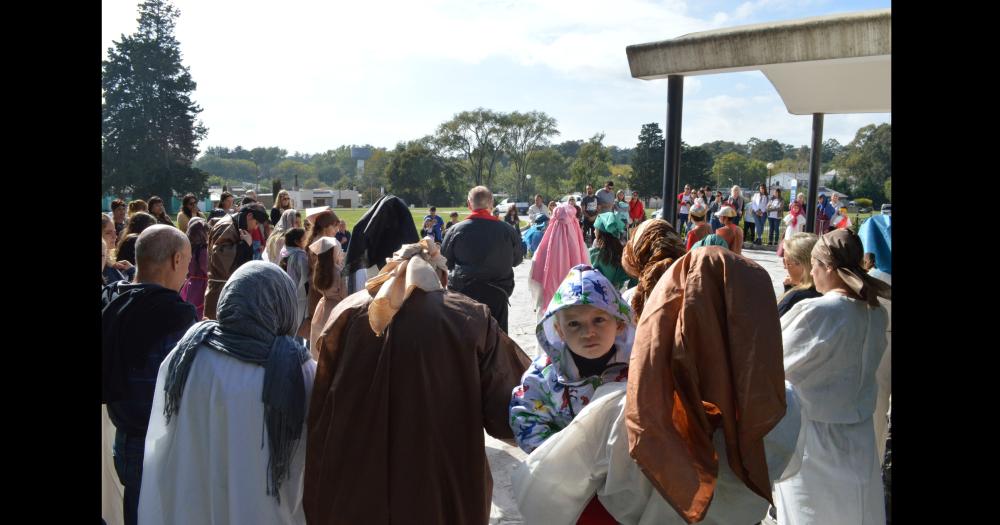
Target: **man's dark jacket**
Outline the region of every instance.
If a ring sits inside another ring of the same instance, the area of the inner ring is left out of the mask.
[[[195,306],[184,301],[176,291],[154,284],[120,281],[104,287],[101,298],[102,304],[102,402],[108,404],[109,415],[118,430],[135,437],[144,436],[148,425],[157,375],[162,361],[186,332],[197,320]]]
[[[501,288],[509,298],[514,288],[514,275],[513,268],[521,263],[524,255],[523,245],[519,232],[505,222],[482,219],[467,219],[448,229],[442,245],[442,254],[447,260],[447,265],[450,270],[448,288],[460,292],[476,282],[489,284]]]

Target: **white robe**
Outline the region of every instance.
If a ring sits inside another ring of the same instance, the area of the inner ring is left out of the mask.
[[[142,483],[138,512],[140,525],[175,524],[179,525],[214,524],[305,524],[302,501],[307,428],[304,421],[301,436],[291,460],[290,473],[280,487],[280,502],[266,494],[268,470],[268,448],[261,397],[264,369],[202,346],[192,364],[177,412],[166,426],[164,414],[164,384],[168,366],[177,349],[167,356],[159,370],[145,446]],[[309,401],[317,363],[311,359],[301,366],[305,385],[305,400]]]
[[[880,304],[887,310],[888,320],[886,335],[887,343],[885,351],[876,373],[876,378],[878,385],[878,393],[874,416],[874,423],[877,449],[880,462],[884,461],[885,447],[888,430],[888,415],[891,405],[891,301],[880,298]],[[873,268],[868,274],[885,282],[891,286],[891,275]]]
[[[124,523],[123,504],[124,488],[120,482],[114,465],[113,450],[116,428],[111,421],[107,411],[107,405],[101,404],[102,417],[102,516],[107,525],[120,525]]]
[[[619,523],[649,525],[658,524],[686,524],[683,518],[669,505],[652,485],[629,454],[624,416],[626,383],[616,382],[599,386],[592,400],[565,429],[555,434],[529,455],[524,465],[517,467],[512,474],[513,493],[525,522],[551,525],[575,523],[595,493],[604,507]],[[751,491],[729,470],[723,434],[720,429],[712,437],[719,456],[719,473],[714,497],[702,525],[756,523],[766,515],[768,502]],[[787,416],[763,439],[771,480],[793,473],[797,465],[790,463],[801,426],[800,409],[791,385],[786,383]]]
[[[868,525],[885,523],[884,494],[876,448],[872,417],[875,407],[877,389],[875,375],[886,346],[887,313],[882,306],[870,307],[864,302],[829,291],[825,296],[799,302],[781,318],[786,380],[794,384],[803,407],[804,426],[795,453],[802,460],[799,472],[775,485],[775,504],[780,525],[832,524]]]

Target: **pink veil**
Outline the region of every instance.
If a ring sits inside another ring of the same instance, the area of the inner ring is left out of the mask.
[[[579,264],[590,264],[590,259],[576,214],[576,209],[566,202],[555,207],[550,221],[537,249],[534,253],[529,278],[529,288],[534,299],[538,315],[543,314],[552,297],[571,268]]]

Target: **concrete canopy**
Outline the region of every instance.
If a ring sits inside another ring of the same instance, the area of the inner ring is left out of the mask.
[[[790,113],[799,115],[816,114],[891,112],[891,8],[869,11],[734,27],[685,35],[669,40],[628,46],[626,50],[632,77],[646,80],[657,79],[673,75],[687,76],[758,70],[762,71],[776,89]]]

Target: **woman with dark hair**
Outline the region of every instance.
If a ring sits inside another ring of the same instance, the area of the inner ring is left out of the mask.
[[[157,196],[153,196],[148,200],[149,213],[154,216],[159,224],[166,224],[164,225],[174,226],[173,222],[169,217],[165,210],[163,199]]]
[[[516,230],[520,231],[520,221],[518,215],[518,211],[515,205],[511,205],[508,209],[504,217],[504,222],[511,225]]]
[[[239,267],[253,259],[253,240],[250,232],[258,228],[259,224],[268,220],[267,211],[259,204],[255,203],[242,206],[235,214],[225,215],[220,219],[210,222],[208,287],[206,291],[204,316],[209,319],[216,320],[216,310],[221,292],[229,278]]]
[[[675,261],[685,254],[685,244],[681,237],[669,223],[661,219],[650,219],[640,224],[624,248],[621,260],[623,268],[627,274],[638,281],[638,285],[623,292],[623,298],[630,303],[638,321],[642,313],[645,302],[662,275]]]
[[[222,217],[230,213],[232,208],[234,199],[233,195],[228,192],[222,192],[219,202],[217,203],[217,207],[210,212],[209,217],[210,218]]]
[[[182,204],[182,208],[177,215],[177,226],[181,231],[186,233],[189,221],[195,217],[205,217],[198,208],[198,203],[197,198],[193,193],[188,193],[183,197]]]
[[[202,319],[204,315],[204,303],[208,280],[208,226],[203,217],[195,216],[187,224],[187,235],[191,244],[191,251],[192,255],[186,281],[181,289],[180,294],[183,300],[195,306],[198,319]]]
[[[277,195],[273,206],[270,211],[270,221],[273,226],[277,226],[284,212],[294,208],[289,192],[286,190],[280,190]]]
[[[314,244],[327,236],[336,243],[335,235],[340,218],[331,210],[325,210],[317,214],[310,216],[312,226],[308,234],[304,245],[309,251],[309,262],[310,274],[315,281],[317,274],[317,253],[312,248]],[[317,289],[314,282],[309,288],[309,301],[306,313],[306,318],[303,322],[298,337],[308,338],[311,342],[314,338],[310,336],[311,321],[323,296],[323,289]],[[343,260],[341,260],[341,271],[343,268]],[[314,334],[318,338],[319,330]],[[334,279],[331,277],[323,277],[327,279]],[[324,284],[329,282],[324,280]],[[339,242],[337,247],[339,250]]]
[[[630,287],[636,285],[637,281],[630,278],[621,265],[623,246],[619,239],[626,228],[620,219],[615,211],[600,213],[594,223],[596,237],[593,245],[589,251],[591,265],[610,281],[617,291],[627,282]]]
[[[293,227],[283,233],[284,242],[280,252],[279,266],[289,275],[295,285],[296,295],[297,327],[301,325],[302,321],[307,317],[308,295],[310,284],[309,258],[304,249],[305,229],[298,227]]]
[[[347,296],[346,280],[341,276],[345,265],[345,255],[336,239],[332,235],[322,237],[309,245],[310,259],[316,261],[312,273],[312,287],[310,291],[310,296],[315,292],[321,296],[313,312],[309,335],[310,349],[314,358],[318,358],[318,351],[316,344],[326,323],[332,314],[337,304]]]
[[[722,191],[716,191],[715,195],[708,207],[707,215],[710,219],[710,224],[712,233],[722,227],[722,223],[715,214],[725,205],[725,199]]]
[[[116,253],[116,259],[119,261],[127,261],[134,266],[136,264],[135,259],[135,245],[138,235],[144,230],[150,226],[157,224],[156,218],[149,214],[144,212],[136,212],[129,220],[122,236],[119,238]]]

